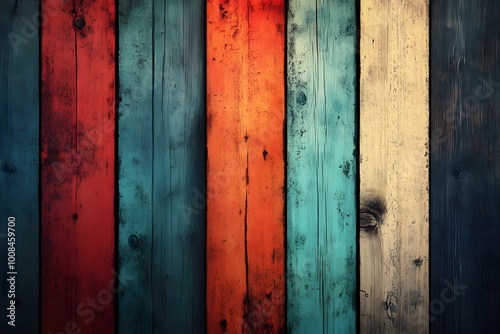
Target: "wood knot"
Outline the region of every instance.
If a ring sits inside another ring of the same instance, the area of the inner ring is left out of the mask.
[[[377,196],[372,196],[365,198],[361,197],[360,214],[360,228],[370,233],[377,233],[379,227],[382,223],[387,210],[385,202],[381,197]]]

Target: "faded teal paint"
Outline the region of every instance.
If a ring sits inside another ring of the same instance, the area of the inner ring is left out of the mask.
[[[153,96],[152,74],[153,54],[152,40],[153,4],[149,1],[140,2],[131,0],[120,0],[118,8],[118,95],[118,172],[119,202],[118,255],[119,279],[123,290],[119,296],[118,303],[119,333],[152,333],[153,324],[152,293],[152,278],[151,274],[152,258],[151,252],[153,227],[152,222],[153,142],[152,136],[153,116],[152,100]]]
[[[203,333],[205,329],[205,181],[206,152],[205,131],[205,5],[202,1],[176,0],[144,2],[121,0],[119,22],[119,93],[121,100],[119,106],[119,190],[120,194],[119,261],[124,290],[120,296],[119,319],[121,332],[148,333]]]
[[[356,60],[355,53],[356,29],[356,14],[355,1],[320,1],[312,2],[291,0],[288,12],[288,78],[287,85],[288,91],[287,134],[288,138],[287,169],[287,218],[288,320],[288,330],[292,333],[354,333],[356,329],[356,157],[355,149],[356,137]]]
[[[39,36],[37,22],[32,19],[39,9],[39,1],[22,1],[6,0],[0,2],[0,84],[0,266],[0,306],[4,313],[0,322],[0,333],[37,333],[39,320],[39,291],[38,287],[39,271],[39,203],[38,195],[39,167]],[[16,263],[13,271],[17,272],[15,297],[16,315],[15,327],[8,325],[7,308],[11,299],[8,299],[9,286],[7,282],[7,252],[8,248],[7,229],[8,217],[15,217]]]

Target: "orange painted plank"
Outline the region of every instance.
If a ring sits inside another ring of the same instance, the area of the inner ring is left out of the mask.
[[[264,333],[279,333],[285,329],[284,225],[284,162],[283,133],[285,89],[284,76],[284,1],[240,1],[214,0],[207,3],[207,104],[207,143],[208,149],[207,182],[207,320],[209,333],[241,333],[245,332]]]
[[[113,3],[105,0],[60,2],[56,5],[53,1],[44,0],[42,6],[58,7],[58,14],[45,22],[41,30],[42,60],[41,139],[42,152],[41,157],[41,249],[42,253],[41,264],[41,318],[42,333],[59,332],[106,333],[114,333],[114,300],[118,291],[114,288],[114,156],[115,62],[115,9]]]

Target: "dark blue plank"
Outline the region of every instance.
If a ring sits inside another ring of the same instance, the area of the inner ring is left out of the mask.
[[[1,310],[0,333],[34,333],[38,331],[39,307],[38,279],[39,213],[38,188],[39,170],[39,56],[38,12],[39,1],[23,1],[5,0],[0,2],[0,78],[0,293],[0,306]],[[8,217],[15,217],[15,249],[16,257],[14,270],[17,275],[7,275],[8,265],[7,258],[8,252],[7,231]],[[9,326],[6,310],[11,300],[15,300],[15,327]],[[6,279],[15,276],[15,298],[9,298],[11,288]],[[44,13],[45,18],[54,13]]]
[[[498,333],[500,326],[500,284],[500,247],[500,140],[499,136],[500,120],[500,2],[493,0],[471,0],[467,1],[438,0],[432,1],[431,28],[431,215],[431,285],[430,314],[431,330],[435,333]]]

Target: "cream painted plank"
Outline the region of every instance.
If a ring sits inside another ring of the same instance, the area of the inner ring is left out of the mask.
[[[407,0],[395,2],[387,0],[361,0],[360,79],[360,190],[360,325],[362,333],[428,333],[428,306],[429,286],[428,253],[429,243],[428,146],[429,110],[428,100],[429,54],[429,29],[427,0]]]

